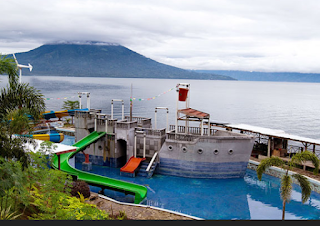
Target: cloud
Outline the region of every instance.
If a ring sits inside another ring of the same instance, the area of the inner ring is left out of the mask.
[[[121,44],[148,57],[171,65],[188,69],[254,70],[269,71],[283,71],[320,72],[320,65],[317,60],[320,43],[320,31],[318,27],[320,4],[319,0],[240,0],[163,0],[159,1],[153,0],[91,0],[31,0],[27,1],[19,0],[1,1],[0,6],[2,10],[2,21],[0,25],[0,52],[5,53],[27,51],[45,43],[62,40],[88,40],[112,42]]]

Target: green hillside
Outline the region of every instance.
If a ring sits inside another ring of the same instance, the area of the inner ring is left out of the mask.
[[[96,77],[147,78],[163,78],[186,79],[199,79],[222,80],[234,80],[230,76],[218,75],[211,73],[199,73],[192,71],[185,70],[160,63],[145,57],[123,46],[106,43],[87,42],[83,44],[66,43],[62,44],[46,44],[27,52],[21,53],[17,53],[16,56],[20,64],[26,64],[30,63],[33,67],[32,73],[27,70],[22,71],[24,75],[34,75],[43,76],[47,75],[56,76],[92,76]]]

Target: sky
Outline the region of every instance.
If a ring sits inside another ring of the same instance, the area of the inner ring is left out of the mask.
[[[100,41],[117,43],[156,61],[185,69],[204,70],[230,70],[263,71],[275,72],[282,71],[312,73],[320,73],[320,0],[314,0],[90,0],[0,0],[1,17],[0,24],[0,53],[26,52],[49,42],[83,40]]]

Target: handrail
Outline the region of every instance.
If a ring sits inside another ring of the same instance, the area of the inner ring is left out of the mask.
[[[152,158],[146,170],[148,173],[150,169],[158,153],[159,152],[155,152],[155,153]]]

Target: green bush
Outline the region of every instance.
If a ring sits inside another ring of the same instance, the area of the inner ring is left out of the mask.
[[[0,157],[0,206],[1,218],[13,219],[23,215],[23,218],[36,219],[76,219],[80,220],[89,219],[93,220],[108,219],[108,214],[101,210],[97,209],[95,205],[91,205],[84,202],[85,198],[83,193],[90,196],[90,190],[85,190],[87,184],[80,183],[82,188],[81,199],[75,197],[71,197],[72,177],[61,171],[52,169],[48,167],[48,160],[50,164],[51,158],[41,153],[28,153],[30,160],[28,167],[23,167],[19,161],[12,159],[8,159]],[[42,146],[44,152],[51,148],[51,145],[46,144]]]
[[[36,220],[55,220],[53,219],[60,220],[104,220],[109,219],[108,214],[101,210],[97,209],[95,205],[88,204],[83,202],[79,199],[75,197],[69,197],[66,193],[58,192],[59,199],[55,200],[50,197],[48,199],[44,199],[44,195],[40,194],[38,189],[35,186],[33,189],[33,196],[34,200],[33,205],[38,206],[39,212],[30,216],[29,219]],[[55,208],[57,206],[60,208]]]

